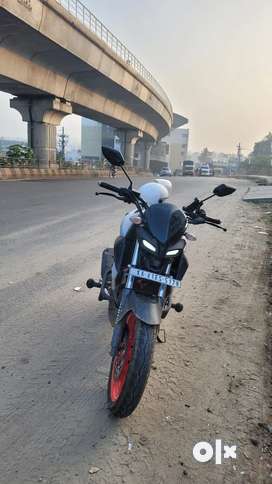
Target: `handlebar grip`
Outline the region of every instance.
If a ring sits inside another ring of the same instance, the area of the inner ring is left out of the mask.
[[[99,186],[108,190],[110,190],[118,194],[120,193],[120,189],[119,188],[104,182],[99,182]]]
[[[221,224],[221,220],[212,218],[206,216],[205,219],[205,221],[216,224],[216,225],[220,225]]]

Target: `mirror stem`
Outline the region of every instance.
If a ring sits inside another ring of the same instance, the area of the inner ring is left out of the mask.
[[[211,195],[201,201],[201,203],[203,203],[208,200],[214,197],[215,196],[217,195],[214,194],[212,195]]]
[[[129,181],[130,183],[129,187],[131,190],[133,183],[131,179],[126,171],[122,165],[121,168],[125,175]]]

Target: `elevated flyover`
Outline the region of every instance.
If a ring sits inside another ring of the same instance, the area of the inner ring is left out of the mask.
[[[0,89],[17,97],[11,100],[11,106],[20,112],[24,121],[28,122],[28,135],[29,143],[33,148],[41,166],[48,166],[56,161],[56,127],[66,115],[73,113],[99,121],[125,131],[126,135],[126,154],[129,162],[132,162],[134,146],[138,139],[143,138],[147,143],[154,142],[168,133],[173,121],[173,112],[171,104],[166,94],[151,74],[119,40],[78,0],[0,0]]]

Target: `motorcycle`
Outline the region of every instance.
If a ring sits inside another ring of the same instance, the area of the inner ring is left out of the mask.
[[[108,406],[113,415],[119,417],[127,417],[135,410],[143,394],[150,372],[155,342],[160,336],[161,319],[165,319],[171,309],[181,313],[184,305],[172,302],[173,288],[181,288],[181,282],[188,268],[188,262],[184,252],[188,240],[195,240],[187,231],[189,224],[206,224],[226,231],[220,220],[208,217],[202,207],[205,201],[215,196],[224,197],[234,192],[236,189],[222,184],[213,189],[213,194],[203,200],[195,199],[191,204],[180,209],[167,201],[172,185],[170,181],[161,179],[143,184],[138,191],[133,189],[133,183],[124,167],[124,159],[121,153],[111,148],[103,147],[102,152],[112,166],[121,168],[129,182],[128,188],[120,188],[101,181],[98,185],[108,192],[96,192],[97,196],[109,196],[126,203],[135,205],[135,209],[126,214],[121,223],[120,234],[115,241],[114,248],[108,248],[103,251],[101,266],[101,279],[97,282],[93,279],[89,279],[86,284],[89,289],[96,287],[100,289],[99,301],[108,300],[108,315],[113,328],[111,347],[111,364],[108,383]]]

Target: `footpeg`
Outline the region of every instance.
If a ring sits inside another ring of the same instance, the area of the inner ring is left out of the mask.
[[[181,303],[175,303],[177,304],[172,304],[171,307],[173,309],[177,312],[179,313],[182,312],[184,307],[183,306]]]
[[[101,282],[97,282],[93,279],[88,279],[86,283],[87,288],[91,289],[94,288],[101,288],[102,284]]]

